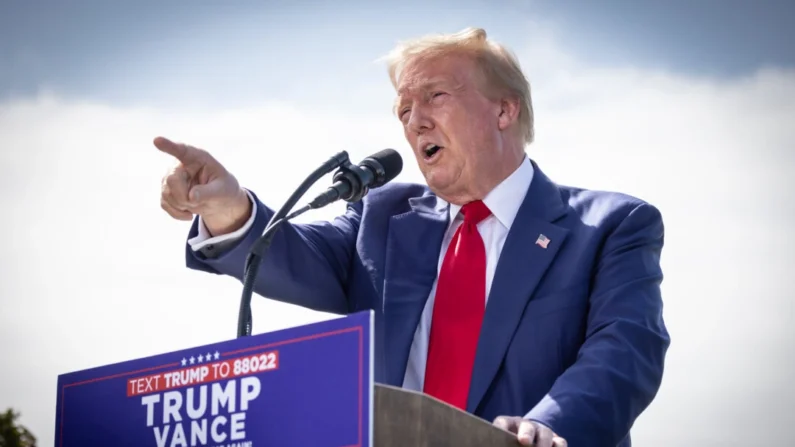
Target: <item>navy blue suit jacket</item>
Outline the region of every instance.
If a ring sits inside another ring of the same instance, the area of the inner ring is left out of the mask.
[[[491,422],[498,415],[527,416],[548,425],[573,446],[630,446],[629,430],[639,414],[649,405],[659,389],[669,338],[662,315],[660,258],[664,233],[661,215],[655,207],[624,194],[584,190],[555,184],[533,162],[535,174],[527,195],[508,234],[495,274],[479,342],[467,410]],[[345,214],[330,222],[286,225],[278,232],[263,263],[254,289],[258,294],[320,311],[344,314],[373,308],[376,316],[375,381],[401,386],[415,329],[436,276],[440,247],[448,222],[447,208],[437,209],[437,199],[426,186],[393,183],[370,192],[363,201],[349,205]],[[258,208],[253,230],[219,256],[210,259],[187,247],[187,263],[190,268],[242,278],[244,261],[253,241],[260,235],[273,212],[255,197]],[[541,233],[551,241],[546,249],[535,243]],[[195,220],[189,238],[198,233]]]

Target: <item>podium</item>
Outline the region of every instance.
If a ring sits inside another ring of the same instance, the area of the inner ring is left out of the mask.
[[[381,384],[375,384],[375,404],[374,447],[444,447],[448,446],[465,447],[515,447],[519,445],[515,436],[495,427],[491,423],[423,394]]]
[[[367,311],[318,323],[206,345],[59,375],[55,428],[55,447],[80,447],[97,445],[170,447],[207,446],[213,447],[322,446],[339,447],[518,446],[514,436],[481,419],[424,394],[373,382],[373,312]]]

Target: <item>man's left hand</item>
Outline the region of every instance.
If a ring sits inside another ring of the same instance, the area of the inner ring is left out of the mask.
[[[499,416],[494,420],[493,425],[517,435],[517,439],[521,445],[526,445],[536,447],[567,447],[567,443],[565,439],[557,435],[548,427],[542,424],[519,417],[505,416]]]

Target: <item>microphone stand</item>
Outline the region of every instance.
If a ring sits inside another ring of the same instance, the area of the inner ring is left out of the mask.
[[[243,288],[238,316],[237,337],[250,336],[252,331],[251,299],[254,285],[262,257],[270,246],[272,239],[282,224],[318,206],[308,205],[288,215],[290,211],[312,185],[325,175],[342,166],[350,166],[349,157],[345,150],[332,157],[308,176],[293,193],[282,207],[272,217],[268,223],[261,237],[255,242],[248,255],[245,262]]]

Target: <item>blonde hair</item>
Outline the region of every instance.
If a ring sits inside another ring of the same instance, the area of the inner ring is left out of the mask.
[[[472,56],[486,83],[486,91],[482,92],[490,97],[496,94],[508,94],[518,99],[520,107],[518,119],[519,133],[525,144],[531,144],[534,138],[534,119],[530,86],[514,54],[504,46],[488,39],[485,29],[469,27],[457,33],[449,34],[428,35],[411,40],[401,42],[381,60],[387,61],[389,76],[393,86],[397,88],[401,72],[409,62],[418,58],[427,59],[457,53]]]

